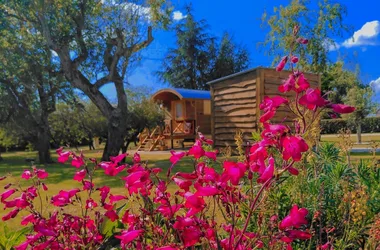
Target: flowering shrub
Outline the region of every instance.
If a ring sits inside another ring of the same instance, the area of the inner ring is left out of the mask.
[[[170,161],[172,164],[164,178],[159,177],[162,169],[149,167],[136,152],[132,157],[133,164],[129,165],[122,163],[127,154],[111,157],[110,161],[98,163],[95,159],[88,159],[83,155],[61,149],[57,150],[59,163],[70,161],[72,166],[78,169],[72,180],[82,183],[82,189],[62,190],[49,201],[57,209],[50,214],[45,214],[34,205],[35,199],[41,199],[40,193],[49,188],[42,182],[49,176],[45,170],[34,168],[24,171],[20,178],[33,180],[33,185],[26,188],[10,184],[6,186],[6,191],[0,195],[1,202],[9,212],[1,220],[6,221],[16,217],[21,210],[29,211],[27,215],[22,218],[21,225],[33,225],[33,233],[26,236],[26,241],[14,248],[18,250],[29,249],[94,249],[106,244],[119,246],[123,249],[141,249],[172,250],[198,246],[208,249],[234,249],[238,250],[267,248],[276,249],[291,249],[294,241],[311,239],[312,233],[307,228],[310,218],[309,211],[300,204],[292,207],[286,216],[272,214],[269,219],[257,216],[257,210],[271,209],[262,205],[272,190],[281,183],[281,178],[297,175],[304,155],[310,148],[304,138],[322,110],[340,113],[352,112],[355,108],[340,104],[332,104],[322,96],[320,90],[311,88],[303,73],[292,68],[298,63],[298,58],[291,54],[282,59],[276,70],[281,71],[288,62],[293,71],[279,88],[280,93],[294,92],[294,99],[287,99],[281,96],[265,97],[260,106],[263,114],[260,118],[263,128],[260,141],[246,147],[244,160],[240,162],[226,161],[222,162],[222,172],[216,172],[211,163],[216,161],[217,151],[208,150],[213,142],[200,134],[194,145],[186,152],[171,151]],[[122,175],[128,195],[111,193],[110,187],[97,185],[93,180],[94,171],[104,171],[105,175],[111,176]],[[271,124],[270,119],[274,117],[279,107],[287,107],[296,117],[293,127],[282,124]],[[175,165],[184,157],[192,157],[195,161],[191,172],[175,172]],[[109,241],[100,228],[106,221],[115,223],[114,241]],[[308,40],[298,37],[298,28],[294,28],[294,43],[307,44]],[[79,214],[70,214],[67,209],[72,206],[78,206]],[[320,249],[329,249],[330,243],[326,242]],[[256,232],[249,229],[251,224],[256,224]],[[175,192],[170,192],[167,188],[175,186]]]

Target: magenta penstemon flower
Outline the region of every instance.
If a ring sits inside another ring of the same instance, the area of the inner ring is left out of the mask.
[[[342,104],[332,104],[331,106],[333,111],[337,113],[342,114],[351,113],[355,111],[355,107],[350,106]]]
[[[127,231],[129,230],[126,230],[122,231],[121,235],[114,236],[117,238],[121,240],[122,246],[123,248],[131,242],[135,240],[137,238],[141,236],[144,232],[143,230],[135,230]]]
[[[309,147],[302,137],[298,136],[287,136],[283,138],[281,142],[282,142],[283,152],[282,151],[283,159],[288,161],[291,157],[294,161],[300,161],[302,156],[302,153],[308,151]]]
[[[279,64],[277,65],[276,70],[277,71],[282,71],[284,68],[288,60],[288,56],[284,56],[281,60]]]

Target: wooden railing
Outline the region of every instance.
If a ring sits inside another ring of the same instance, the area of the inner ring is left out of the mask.
[[[164,135],[193,135],[195,132],[195,120],[165,120],[165,126],[163,132]]]

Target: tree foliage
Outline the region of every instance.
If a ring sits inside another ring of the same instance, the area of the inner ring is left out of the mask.
[[[235,44],[231,36],[226,32],[220,41],[213,36],[209,35],[207,22],[204,19],[197,21],[192,13],[191,6],[188,6],[185,19],[175,27],[176,37],[176,47],[170,49],[163,61],[162,71],[157,72],[158,77],[163,81],[169,83],[175,87],[194,89],[210,89],[206,82],[244,70],[248,67],[249,59],[248,51],[242,46]]]
[[[357,73],[351,71],[344,68],[344,64],[343,61],[337,61],[336,63],[328,65],[327,70],[322,74],[321,81],[321,86],[322,90],[326,92],[330,92],[329,97],[333,102],[340,103],[344,102],[343,98],[347,95],[349,90],[354,87],[361,85],[358,78]]]
[[[97,0],[79,1],[74,0],[40,1],[32,1],[8,1],[2,5],[0,11],[5,21],[11,22],[16,20],[25,23],[31,31],[31,35],[40,46],[54,51],[61,70],[72,87],[80,90],[87,95],[92,102],[96,105],[108,121],[108,137],[107,144],[102,159],[108,159],[112,155],[117,155],[123,143],[123,138],[126,132],[128,112],[127,97],[125,91],[126,77],[129,67],[138,57],[139,52],[153,42],[152,27],[166,27],[170,17],[170,9],[164,0],[152,0],[145,4],[145,1],[115,1],[107,0],[101,1]],[[112,105],[99,89],[106,84],[114,84],[117,94],[117,105]],[[14,32],[15,28],[9,31]]]
[[[0,95],[2,106],[7,105],[5,109],[7,111],[2,111],[0,121],[13,131],[17,131],[19,137],[24,138],[31,143],[38,150],[40,163],[46,163],[51,161],[49,150],[50,144],[48,117],[55,109],[55,105],[57,98],[67,97],[70,92],[62,74],[59,72],[57,63],[53,60],[51,52],[47,46],[43,46],[42,36],[27,23],[23,20],[15,19],[8,19],[3,12],[0,16],[0,84],[1,86]]]
[[[365,87],[358,85],[360,86],[355,86],[349,89],[346,96],[345,95],[344,101],[348,104],[353,106],[356,108],[354,112],[350,114],[346,115],[347,119],[351,122],[357,126],[358,143],[361,143],[361,126],[366,116],[371,113],[375,113],[377,106],[372,100],[373,91],[371,87]]]
[[[68,145],[75,147],[86,141],[91,142],[94,137],[100,137],[107,138],[107,122],[105,118],[97,108],[95,105],[90,102],[86,102],[82,101],[74,104],[58,103],[56,110],[50,117],[50,122],[52,138],[53,142],[58,146],[64,145]]]
[[[294,53],[299,54],[301,59],[299,63],[300,67],[305,71],[309,71],[317,73],[321,73],[325,71],[329,63],[328,54],[329,50],[335,46],[334,38],[340,37],[350,29],[345,23],[344,25],[343,19],[347,12],[345,6],[340,3],[334,2],[331,0],[318,0],[318,2],[306,0],[292,0],[290,4],[286,6],[281,5],[274,8],[273,13],[265,12],[262,17],[262,26],[269,29],[266,39],[261,45],[269,55],[274,57],[273,64],[277,63],[283,52],[293,50]],[[306,46],[301,46],[297,44],[293,47],[292,43],[293,35],[293,26],[302,24],[300,35],[308,38],[309,42]]]

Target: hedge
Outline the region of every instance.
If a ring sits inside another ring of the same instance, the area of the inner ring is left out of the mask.
[[[324,134],[336,134],[342,129],[350,129],[352,133],[356,133],[356,126],[343,119],[323,119],[325,120],[321,120],[321,133]],[[380,117],[369,117],[364,119],[364,121],[362,125],[362,133],[369,133],[380,132]]]

